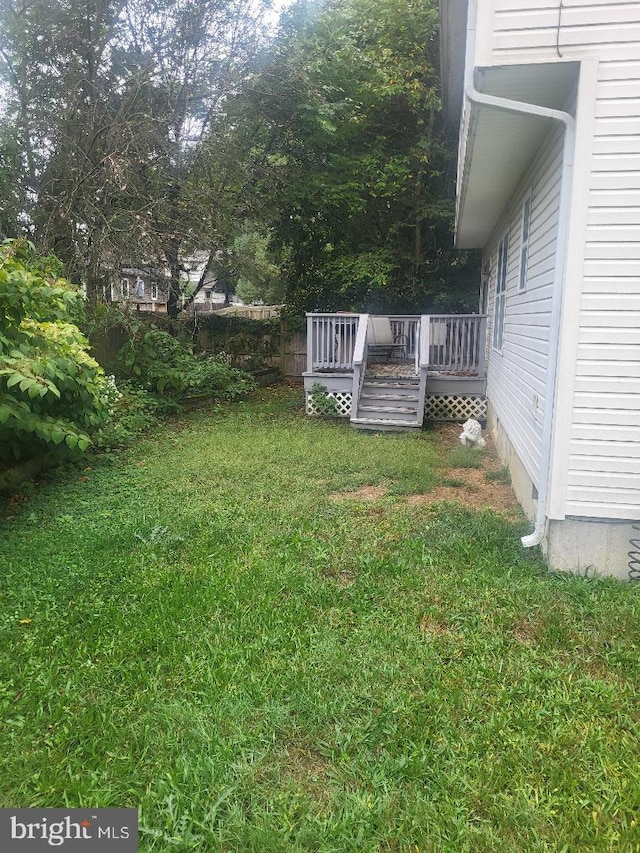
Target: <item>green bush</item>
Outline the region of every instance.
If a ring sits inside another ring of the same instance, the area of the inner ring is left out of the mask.
[[[326,387],[317,381],[312,384],[310,398],[311,404],[318,415],[329,417],[336,417],[339,415],[337,405],[335,398],[329,395]]]
[[[109,384],[109,419],[100,429],[94,437],[95,444],[105,451],[128,445],[137,434],[153,426],[163,418],[176,413],[179,409],[179,403],[165,397],[161,397],[125,380],[118,380],[117,386],[114,377],[107,377]]]
[[[4,242],[0,248],[0,459],[21,459],[38,455],[47,450],[86,450],[91,443],[90,435],[108,418],[104,372],[88,353],[88,342],[74,321],[81,311],[83,295],[61,276],[61,263],[53,257],[37,258],[32,245],[23,240]]]
[[[236,398],[256,386],[250,375],[236,368],[232,368],[223,360],[208,355],[195,355],[187,344],[165,332],[153,327],[141,327],[134,332],[115,357],[117,376],[135,382],[147,390],[176,399],[183,399],[200,396],[208,396],[219,400]]]

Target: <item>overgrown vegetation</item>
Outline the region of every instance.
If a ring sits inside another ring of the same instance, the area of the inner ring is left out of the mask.
[[[117,378],[105,376],[104,371],[89,354],[89,343],[74,321],[87,323],[84,313],[84,298],[77,288],[61,277],[61,264],[54,256],[39,257],[27,241],[7,241],[0,249],[0,460],[5,462],[86,450],[92,443],[103,449],[121,445],[165,415],[179,411],[179,402],[203,396],[218,401],[230,401],[256,387],[251,375],[231,366],[225,356],[196,355],[187,338],[178,338],[130,315],[117,314],[125,327],[125,341],[116,358]]]
[[[539,556],[521,548],[518,537],[529,527],[491,510],[475,512],[458,504],[425,504],[411,499],[446,482],[449,452],[431,437],[358,434],[342,423],[304,418],[300,391],[265,392],[215,414],[202,408],[136,442],[126,454],[92,470],[14,495],[4,510],[0,533],[0,563],[3,567],[0,678],[0,802],[6,806],[130,806],[140,808],[141,853],[179,851],[261,853],[430,851],[464,853],[557,853],[561,851],[634,851],[640,841],[638,819],[640,775],[637,759],[640,666],[638,589],[618,582],[548,575]]]
[[[251,79],[230,109],[235,109],[239,143],[254,164],[251,185],[258,198],[258,223],[269,226],[286,282],[286,302],[298,311],[347,309],[405,313],[477,308],[478,255],[454,250],[451,236],[454,206],[455,147],[445,130],[440,112],[437,4],[429,0],[340,0],[336,2],[297,3],[286,13],[282,28],[262,70]]]
[[[228,365],[224,360],[205,354],[194,355],[193,351],[186,343],[159,329],[141,325],[122,347],[116,357],[117,375],[136,382],[147,390],[179,399],[201,396],[207,396],[220,400],[232,400],[255,387],[249,375]]]
[[[88,352],[88,342],[74,322],[80,314],[83,298],[78,290],[61,277],[61,264],[53,257],[37,258],[32,246],[25,241],[4,242],[0,250],[0,459],[19,459],[57,450],[86,450],[91,442],[91,435],[108,419],[107,388],[102,370]]]

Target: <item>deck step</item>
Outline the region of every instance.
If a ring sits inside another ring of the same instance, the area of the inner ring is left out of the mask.
[[[365,396],[386,397],[402,399],[414,397],[417,399],[419,395],[419,387],[415,386],[408,387],[374,386],[366,383],[362,385],[361,396]]]
[[[420,381],[418,377],[403,377],[366,375],[361,390],[357,411],[350,423],[357,429],[376,431],[414,431],[422,429],[422,419],[417,415],[420,396]]]
[[[398,388],[399,387],[419,387],[419,380],[411,378],[409,379],[403,379],[391,380],[388,378],[379,378],[366,376],[363,384],[378,387]]]
[[[384,416],[391,416],[395,414],[405,416],[417,416],[417,406],[395,406],[373,405],[366,404],[358,406],[358,416],[362,413],[375,413]]]
[[[383,431],[392,431],[396,432],[403,431],[408,432],[421,430],[422,425],[417,423],[415,419],[411,420],[397,419],[388,419],[382,420],[374,418],[360,417],[351,419],[351,425],[358,429],[365,430],[369,430],[378,432]]]
[[[360,396],[361,403],[365,400],[369,400],[379,402],[387,401],[392,404],[397,402],[405,404],[411,402],[417,403],[419,399],[419,395],[414,392],[403,394],[387,392],[379,392],[368,389],[363,389]]]
[[[415,384],[407,385],[375,384],[374,383],[364,382],[362,386],[362,391],[368,391],[376,393],[408,394],[417,393],[419,392],[419,385]]]

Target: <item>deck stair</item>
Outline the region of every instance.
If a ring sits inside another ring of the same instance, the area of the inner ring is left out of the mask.
[[[380,431],[406,431],[421,430],[424,412],[420,410],[420,380],[418,376],[403,377],[399,376],[377,376],[368,372],[363,381],[355,417],[351,417],[351,424],[358,429]]]

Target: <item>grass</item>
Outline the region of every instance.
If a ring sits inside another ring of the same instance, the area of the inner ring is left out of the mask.
[[[0,806],[138,806],[142,851],[319,851],[453,851],[634,851],[640,849],[638,588],[613,581],[551,576],[535,553],[521,549],[518,538],[528,527],[491,511],[473,512],[452,504],[412,505],[405,496],[445,482],[447,456],[434,436],[363,436],[342,423],[303,418],[299,391],[269,390],[217,413],[201,409],[141,440],[129,452],[84,471],[70,472],[12,498],[0,529],[0,564],[3,569],[0,689]],[[342,495],[364,486],[384,486],[379,498],[369,502]],[[453,447],[450,465],[460,469],[474,460]]]
[[[508,467],[505,466],[498,468],[491,471],[487,471],[486,474],[487,479],[500,483],[505,484],[510,484],[511,480],[510,473]]]

